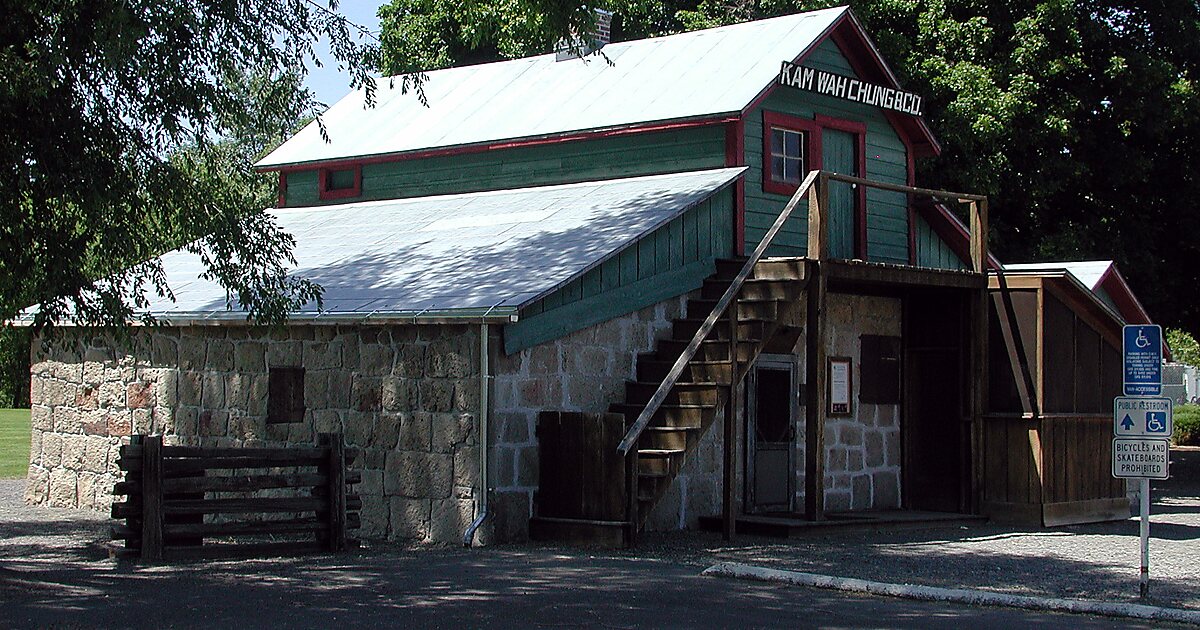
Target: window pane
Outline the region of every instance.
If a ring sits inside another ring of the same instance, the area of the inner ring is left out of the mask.
[[[353,189],[355,185],[356,172],[353,168],[344,170],[328,171],[327,190],[338,190]]]
[[[801,134],[794,132],[786,132],[786,155],[789,157],[800,157],[800,138]]]
[[[783,176],[784,170],[784,158],[780,156],[772,156],[771,177],[773,181],[778,181],[780,182],[785,181]]]
[[[785,140],[785,131],[777,128],[772,128],[772,142],[771,151],[773,154],[782,155],[784,154]]]
[[[793,183],[799,183],[801,179],[800,175],[801,161],[797,159],[789,159],[791,158],[785,160],[785,171],[784,180]]]

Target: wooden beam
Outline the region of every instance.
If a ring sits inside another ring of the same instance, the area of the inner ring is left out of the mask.
[[[143,454],[143,464],[142,471],[143,487],[142,500],[143,504],[142,517],[142,559],[159,562],[163,556],[163,528],[164,520],[162,483],[163,479],[162,436],[142,436]]]
[[[724,539],[731,542],[736,534],[735,493],[735,478],[737,433],[736,418],[738,379],[732,377],[724,409],[723,474],[723,500],[722,504],[723,526]],[[729,355],[731,363],[731,374],[736,375],[739,339],[738,334],[737,300],[728,310],[729,342]]]
[[[805,516],[810,520],[823,520],[824,498],[824,422],[826,401],[826,361],[824,304],[826,295],[826,280],[819,262],[812,260],[809,286],[807,292],[806,338],[805,437]]]
[[[987,365],[987,345],[989,337],[988,327],[989,319],[988,315],[989,291],[984,287],[970,294],[970,318],[969,323],[971,331],[969,346],[970,376],[971,380],[970,393],[970,446],[968,455],[970,463],[970,501],[967,507],[971,513],[979,513],[983,502],[984,480],[984,432],[983,417],[986,411]],[[987,263],[985,255],[981,262]]]

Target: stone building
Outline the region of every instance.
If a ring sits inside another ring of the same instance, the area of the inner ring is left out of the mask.
[[[982,494],[988,271],[1000,266],[986,251],[986,200],[976,196],[933,195],[914,188],[916,160],[941,150],[921,116],[921,96],[905,92],[850,9],[842,7],[665,37],[602,46],[604,58],[558,54],[430,72],[423,85],[428,106],[385,80],[372,109],[361,92],[348,95],[323,116],[330,141],[312,124],[257,164],[279,175],[279,204],[270,214],[296,239],[296,274],[324,286],[324,309],[302,308],[280,330],[249,327],[219,287],[198,278],[203,265],[181,250],[163,256],[176,301],[154,301],[149,308],[165,326],[135,329],[128,343],[90,337],[33,349],[33,440],[27,495],[32,502],[103,509],[110,503],[117,448],[131,433],[161,433],[168,443],[239,446],[312,443],[315,433],[338,429],[361,452],[364,535],[440,542],[525,538],[546,482],[540,476],[539,413],[553,411],[623,414],[630,454],[636,454],[633,530],[691,528],[715,514],[822,518],[826,512],[909,509],[980,513]],[[944,202],[964,201],[969,227]],[[670,383],[671,367],[684,353],[684,375]],[[727,290],[738,298],[727,310],[718,309]]]

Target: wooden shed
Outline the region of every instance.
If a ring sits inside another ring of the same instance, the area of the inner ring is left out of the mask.
[[[1048,263],[1036,265],[1008,265],[1005,271],[990,275],[989,376],[988,401],[983,433],[983,512],[993,518],[1048,526],[1128,518],[1130,512],[1125,483],[1111,476],[1112,398],[1121,394],[1121,326],[1146,320],[1142,309],[1121,312],[1119,304],[1137,304],[1132,294],[1115,296],[1092,284],[1088,275],[1069,270],[1080,263]],[[1110,262],[1108,277],[1120,278]]]

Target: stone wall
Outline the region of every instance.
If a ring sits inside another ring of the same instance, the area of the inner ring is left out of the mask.
[[[167,444],[218,446],[278,446],[313,443],[319,432],[343,432],[347,443],[360,449],[361,456],[354,466],[362,471],[363,536],[455,543],[474,517],[474,499],[478,482],[479,338],[477,326],[449,325],[347,327],[295,325],[280,330],[261,331],[239,326],[138,329],[128,343],[99,339],[65,341],[49,346],[34,342],[32,374],[32,436],[27,501],[58,507],[109,508],[119,446],[133,433],[162,433]],[[267,424],[268,368],[305,367],[305,414],[302,423]]]
[[[626,380],[634,378],[636,354],[653,350],[656,340],[669,335],[672,321],[682,315],[687,297],[682,296],[506,356],[501,353],[494,362],[493,446],[489,469],[497,537],[504,539],[519,539],[527,536],[533,496],[538,486],[537,440],[534,432],[538,413],[544,410],[606,412],[610,404],[624,400]]]
[[[830,293],[827,300],[827,356],[851,356],[854,388],[852,394],[853,415],[848,417],[826,417],[825,422],[825,509],[829,511],[893,508],[900,507],[901,444],[900,425],[900,405],[864,404],[857,399],[861,378],[861,335],[901,336],[902,330],[902,303],[898,299]],[[805,427],[801,417],[797,431],[797,443],[801,453],[797,470],[797,505],[804,505],[804,472],[803,455]],[[803,340],[797,348],[803,370]]]

